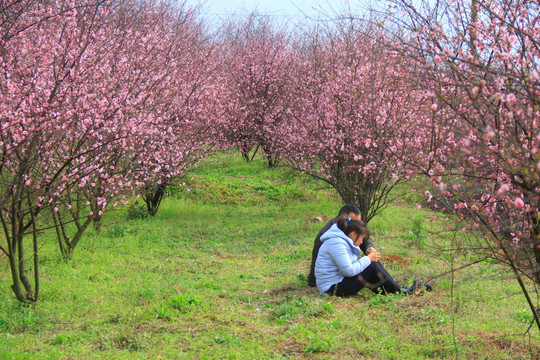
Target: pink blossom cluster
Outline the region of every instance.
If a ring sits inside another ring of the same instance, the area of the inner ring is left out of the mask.
[[[51,211],[59,235],[64,232],[65,217],[71,216],[77,224],[78,232],[74,237],[63,234],[68,246],[76,246],[72,240],[87,226],[77,223],[82,218],[98,220],[108,206],[125,200],[127,195],[158,184],[170,184],[207,152],[212,143],[212,122],[215,118],[215,90],[212,85],[214,50],[204,35],[205,30],[190,9],[162,2],[131,0],[20,1],[8,0],[0,3],[0,217],[3,221],[6,244],[0,245],[0,250],[8,256],[11,263],[18,264],[24,256],[21,245],[29,228],[36,225],[35,218],[46,209]],[[23,302],[22,282],[28,295],[32,292],[22,264],[14,267],[14,290],[18,298]]]
[[[302,54],[302,68],[298,75],[295,90],[296,103],[290,108],[293,121],[286,137],[287,162],[291,167],[327,182],[335,188],[345,202],[358,204],[366,222],[380,212],[389,202],[388,196],[395,185],[408,179],[417,169],[410,165],[417,154],[424,152],[425,135],[417,131],[419,124],[430,123],[430,113],[422,107],[428,97],[422,89],[408,82],[402,74],[407,70],[412,71],[406,60],[390,47],[384,46],[389,41],[386,34],[376,29],[357,29],[344,26],[326,38],[320,39],[315,36],[311,39],[307,48]]]
[[[429,15],[437,13],[427,1],[423,3],[424,9],[432,9],[425,13],[409,1],[395,1],[403,13],[410,16],[409,29],[415,37],[404,45],[411,57],[423,66],[421,73],[413,76],[421,78],[433,98],[430,108],[443,140],[442,146],[432,147],[430,156],[416,159],[417,163],[427,169],[432,183],[447,200],[446,210],[458,213],[465,219],[472,219],[500,244],[518,245],[526,254],[533,254],[533,264],[540,264],[540,229],[538,220],[540,193],[540,153],[538,149],[540,140],[540,80],[539,76],[540,42],[540,4],[536,1],[469,1],[456,0],[448,3],[442,19]],[[430,128],[419,127],[417,131],[427,133]],[[536,271],[537,278],[540,282],[540,274]]]
[[[243,20],[227,24],[224,31],[221,71],[222,75],[221,81],[222,91],[220,96],[223,102],[223,120],[222,131],[227,143],[238,148],[244,158],[250,161],[260,148],[270,167],[277,166],[282,158],[287,133],[290,129],[290,110],[295,101],[291,90],[295,82],[296,52],[290,46],[286,34],[273,26],[269,18],[254,14]]]

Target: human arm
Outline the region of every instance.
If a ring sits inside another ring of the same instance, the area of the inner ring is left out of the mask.
[[[373,249],[368,255],[364,256],[364,258],[368,257],[371,262],[375,262],[379,261],[381,256],[379,251],[378,253],[374,248],[371,249]]]
[[[360,245],[360,249],[364,252],[365,255],[369,255],[371,252],[376,251],[373,241],[371,238],[367,238],[369,239],[364,239],[363,243]]]
[[[339,240],[335,241],[331,241],[330,246],[328,252],[333,262],[337,267],[341,274],[347,277],[351,277],[357,275],[370,265],[371,261],[367,256],[365,256],[357,260],[352,260],[351,257],[352,254],[349,249],[349,245]]]

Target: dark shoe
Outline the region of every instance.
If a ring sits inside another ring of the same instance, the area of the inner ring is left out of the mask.
[[[413,285],[407,288],[403,289],[402,293],[405,295],[415,294],[421,291],[422,288],[424,284],[423,284],[421,280],[417,279],[416,278],[413,282]]]

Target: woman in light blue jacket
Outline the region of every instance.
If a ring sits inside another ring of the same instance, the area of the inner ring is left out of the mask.
[[[322,244],[319,250],[315,266],[316,285],[319,292],[340,296],[352,296],[366,286],[375,293],[408,293],[422,286],[421,282],[415,284],[410,288],[402,289],[387,272],[379,261],[381,254],[375,250],[368,255],[360,257],[360,246],[364,239],[369,238],[369,229],[362,221],[354,220],[346,216],[340,216],[335,224],[325,233],[320,238]]]

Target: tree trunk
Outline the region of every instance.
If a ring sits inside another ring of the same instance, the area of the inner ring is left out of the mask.
[[[31,283],[26,275],[25,261],[24,256],[24,239],[21,226],[17,224],[13,224],[13,233],[11,237],[12,242],[8,256],[10,263],[10,267],[12,275],[13,284],[11,288],[15,294],[16,298],[21,302],[35,301],[35,296]],[[18,221],[14,220],[12,221],[15,223]]]
[[[17,262],[15,253],[10,250],[8,256],[12,278],[13,283],[11,287],[18,301],[23,302],[28,301],[21,286],[19,278],[18,271]]]
[[[77,223],[77,231],[74,235],[72,240],[67,242],[67,259],[72,259],[74,251],[83,234],[87,228],[93,220],[91,217],[88,217],[85,222],[81,225],[79,226]]]
[[[168,186],[164,184],[160,184],[156,189],[147,188],[145,195],[143,198],[147,206],[148,215],[155,216],[158,210],[162,200],[164,196]]]
[[[532,236],[533,250],[535,255],[536,265],[534,269],[535,273],[535,279],[537,284],[540,284],[540,221],[539,216],[540,218],[540,213],[537,211],[531,215],[530,226],[531,238]]]

